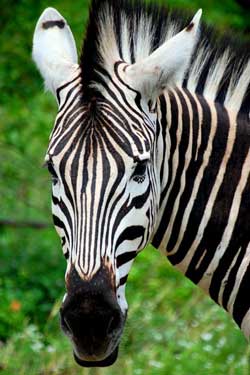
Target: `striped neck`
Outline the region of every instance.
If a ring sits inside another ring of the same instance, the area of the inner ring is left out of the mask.
[[[165,158],[163,162],[165,173],[162,174],[162,189],[159,218],[157,228],[152,243],[167,255],[170,261],[174,265],[184,274],[199,286],[232,315],[247,337],[250,333],[250,304],[246,297],[246,290],[250,277],[250,220],[249,213],[250,175],[249,171],[250,159],[250,148],[249,123],[246,118],[225,109],[222,105],[207,101],[202,97],[191,94],[186,90],[182,89],[170,92],[160,99],[160,120],[161,133],[164,138],[163,145]]]

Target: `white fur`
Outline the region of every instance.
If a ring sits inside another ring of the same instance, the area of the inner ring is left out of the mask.
[[[73,35],[65,19],[61,16],[59,12],[53,8],[47,8],[42,14],[39,19],[36,26],[33,39],[33,47],[32,56],[45,82],[45,87],[55,95],[57,89],[63,82],[68,81],[78,67],[77,60],[77,51]],[[65,22],[65,26],[62,28],[55,26],[47,29],[43,28],[43,23],[47,21],[59,21],[61,20]]]
[[[237,72],[232,76],[227,94],[226,98],[225,99],[225,106],[232,109],[237,113],[240,109],[241,105],[246,94],[250,83],[250,61],[249,59],[247,63],[244,67],[242,73]]]
[[[189,76],[187,84],[187,88],[190,92],[195,93],[198,83],[200,77],[202,73],[203,68],[207,62],[210,57],[211,53],[212,52],[203,45],[199,49],[198,53],[195,58],[189,72]]]
[[[211,100],[211,101],[215,101],[217,93],[222,83],[226,68],[230,61],[230,51],[227,49],[220,58],[216,59],[216,64],[212,64],[209,71],[208,77],[209,77],[206,82],[203,93],[204,97]]]
[[[189,30],[186,28],[170,39],[168,40],[150,55],[142,60],[128,67],[125,74],[126,75],[126,79],[131,85],[133,87],[138,90],[148,99],[154,100],[159,94],[161,90],[168,86],[174,86],[181,85],[189,65],[197,41],[199,26],[199,22],[203,11],[199,10],[191,22],[193,23],[193,27]]]

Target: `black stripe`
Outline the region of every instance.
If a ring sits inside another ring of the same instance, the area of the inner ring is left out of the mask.
[[[80,73],[79,75],[70,81],[67,82],[61,86],[57,88],[56,93],[57,98],[59,105],[60,103],[60,92],[68,86],[75,81],[80,78]],[[67,100],[66,98],[65,103]],[[75,86],[74,89],[76,88]]]
[[[126,263],[127,263],[136,257],[137,253],[136,251],[128,251],[130,252],[125,252],[117,256],[116,261],[117,259],[117,266],[118,268],[125,264]]]
[[[53,20],[43,22],[42,25],[43,28],[46,29],[52,28],[56,26],[60,28],[61,29],[63,29],[65,25],[65,24],[64,20],[60,19],[62,20],[57,20],[53,21]]]
[[[173,171],[173,157],[175,150],[177,146],[177,140],[176,136],[178,123],[178,108],[175,96],[172,92],[169,92],[169,96],[171,107],[171,116],[172,114],[171,124],[165,124],[172,127],[168,130],[170,135],[171,143],[169,154],[170,155],[168,163],[168,172],[169,176],[168,181],[161,194],[160,201],[160,205],[161,205],[169,189],[171,183],[171,179]],[[169,219],[169,212],[166,206],[165,208],[161,220],[153,239],[152,238],[152,243],[154,247],[158,248],[164,235],[166,227],[168,223]]]
[[[160,123],[158,118],[157,123],[157,138],[158,140],[160,135],[162,137],[163,147],[163,155],[166,155],[166,138],[167,118],[167,111],[166,100],[164,96],[162,94],[159,98],[160,103],[161,121]],[[160,180],[162,184],[164,173],[165,173],[164,169],[165,161],[165,157],[163,157],[163,160],[160,171]],[[162,133],[161,135],[160,133],[160,129]]]
[[[127,240],[130,241],[134,240],[137,238],[142,237],[144,236],[145,228],[141,226],[137,225],[133,225],[135,226],[130,226],[125,229],[120,235],[116,243],[116,248],[118,248],[121,243]]]
[[[128,276],[129,275],[126,275],[120,279],[120,286],[124,285],[126,283]]]
[[[242,247],[237,257],[237,259],[234,266],[231,270],[229,275],[226,281],[224,282],[226,283],[225,286],[222,299],[222,304],[225,309],[227,309],[228,302],[232,292],[234,286],[236,281],[236,276],[240,266],[246,254],[246,246],[242,246]],[[227,266],[230,267],[230,265]]]
[[[190,248],[196,236],[208,201],[223,159],[226,147],[229,128],[229,122],[227,112],[219,106],[216,106],[217,114],[217,124],[216,133],[212,145],[212,150],[208,164],[204,172],[203,178],[200,184],[187,225],[183,239],[176,254],[169,255],[169,259],[172,264],[176,264],[182,261]],[[212,216],[206,229],[202,240],[189,265],[186,275],[196,283],[198,282],[203,275],[205,263],[203,261],[201,266],[197,271],[196,268],[197,264],[200,260],[206,249],[211,249],[206,258],[206,263],[213,255],[217,245],[221,238],[221,230],[214,221],[216,219]],[[204,117],[208,115],[207,110],[209,108],[204,108],[203,113]],[[205,129],[205,125],[203,122],[203,126]],[[209,111],[209,118],[210,116],[210,109]]]
[[[234,305],[233,313],[233,317],[237,324],[240,326],[244,317],[248,311],[250,307],[249,306],[249,294],[250,274],[250,264],[249,264],[244,275],[240,285]]]

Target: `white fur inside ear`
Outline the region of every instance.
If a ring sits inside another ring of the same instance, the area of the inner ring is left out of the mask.
[[[177,86],[182,84],[186,72],[189,66],[195,45],[196,45],[199,33],[199,24],[202,12],[200,9],[186,28],[163,44],[149,56],[143,60],[128,67],[125,72],[126,78],[130,85],[140,92],[145,96],[147,100],[154,100],[161,92],[166,87]]]
[[[59,12],[53,8],[47,8],[42,14],[39,19],[36,26],[33,39],[33,47],[32,56],[45,82],[45,87],[55,94],[58,87],[65,81],[69,79],[78,66],[77,63],[77,51],[73,35],[65,19],[61,16]]]

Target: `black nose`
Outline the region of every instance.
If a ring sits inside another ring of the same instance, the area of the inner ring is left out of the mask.
[[[89,281],[85,281],[77,279],[77,284],[75,281],[75,276],[70,288],[68,288],[68,295],[62,306],[60,311],[61,319],[61,325],[63,330],[71,339],[74,345],[74,350],[76,355],[80,360],[93,361],[102,361],[112,353],[118,345],[125,319],[117,302],[114,290],[104,277],[100,271],[94,278]]]
[[[104,355],[107,351],[112,337],[121,329],[122,323],[122,317],[120,309],[113,300],[107,297],[107,295],[100,295],[99,293],[94,296],[92,295],[84,295],[70,296],[65,308],[61,308],[61,325],[66,334],[70,335],[73,339],[81,356],[87,357]]]

